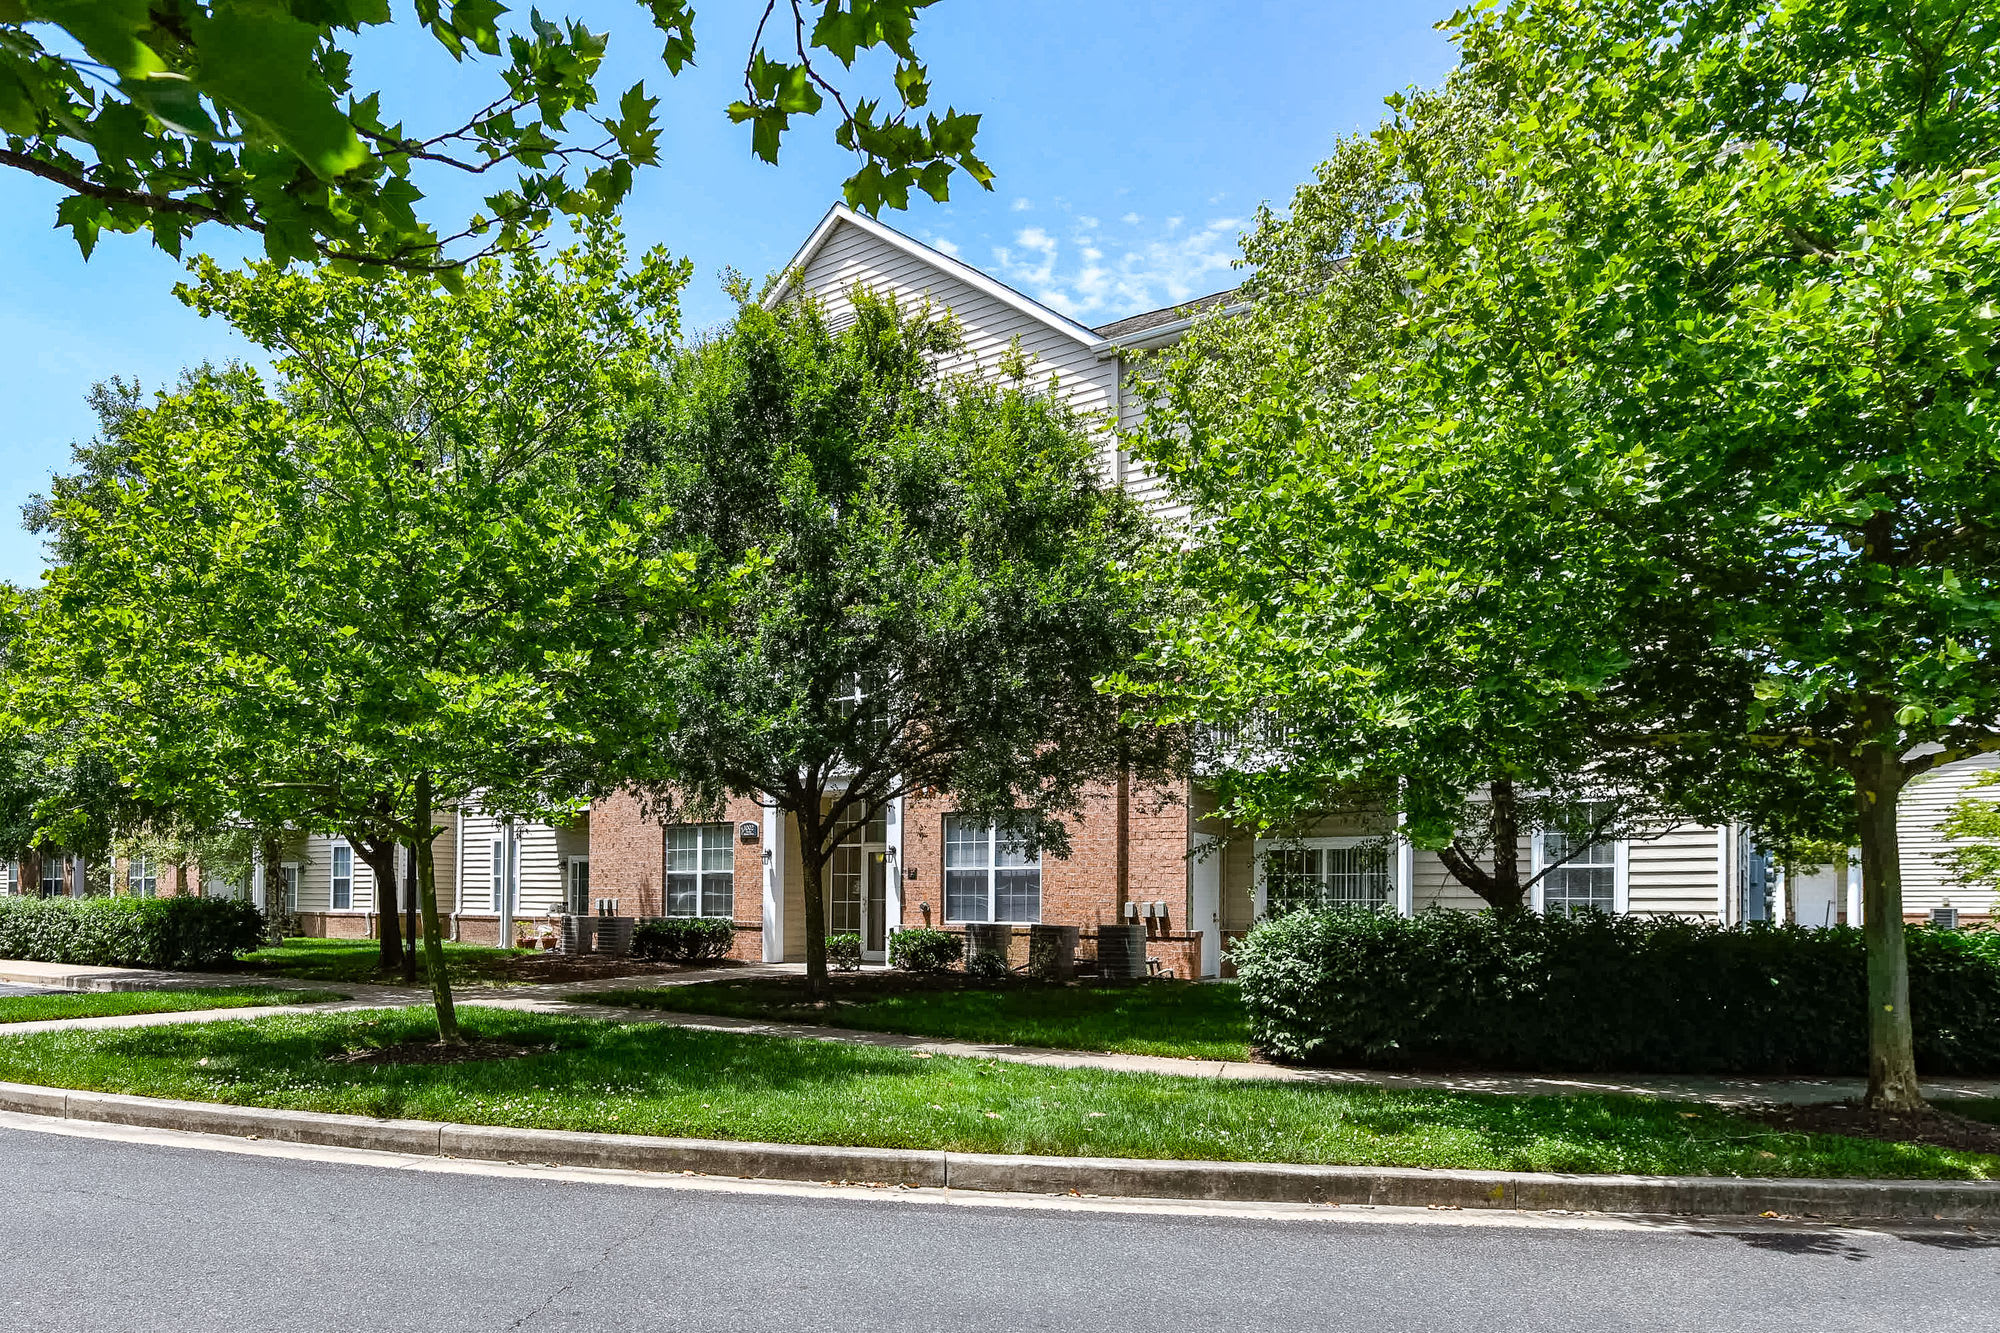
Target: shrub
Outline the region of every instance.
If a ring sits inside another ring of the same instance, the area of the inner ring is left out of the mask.
[[[634,928],[631,952],[633,957],[646,960],[688,963],[717,960],[727,956],[733,942],[734,926],[732,921],[720,918],[672,918],[647,919],[637,923]]]
[[[1732,929],[1672,918],[1468,914],[1439,910],[1407,918],[1359,912],[1303,912],[1259,923],[1233,950],[1254,1044],[1276,1057],[1303,1063],[1391,1066],[1466,1065],[1516,1069],[1772,1074],[1856,1074],[1866,1072],[1865,957],[1860,931],[1757,924]],[[1914,927],[1908,933],[1917,1064],[1927,1074],[2000,1073],[2000,934]]]
[[[973,953],[965,962],[965,970],[968,976],[984,984],[997,984],[1008,980],[1011,974],[1006,956],[1002,953],[988,950]]]
[[[832,969],[845,972],[857,971],[861,964],[861,937],[855,933],[847,932],[828,935],[825,941],[826,961]]]
[[[143,898],[54,898],[0,897],[0,957],[69,964],[184,969],[214,968],[261,946],[264,927],[263,913],[247,902],[197,897]]]
[[[944,971],[957,962],[963,951],[963,939],[957,934],[929,927],[900,929],[891,936],[888,955],[893,966],[914,973],[936,973]]]

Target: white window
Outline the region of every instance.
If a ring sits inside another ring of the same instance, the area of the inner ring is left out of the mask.
[[[351,910],[353,903],[353,854],[351,846],[343,843],[335,843],[330,850],[331,877],[330,884],[330,901],[332,910],[340,911]]]
[[[1041,864],[1039,851],[1030,851],[1027,840],[1010,827],[951,814],[945,820],[945,919],[952,922],[982,922],[1035,923],[1041,920]]]
[[[1611,838],[1585,842],[1570,831],[1546,829],[1538,837],[1537,870],[1547,867],[1537,887],[1540,911],[1559,915],[1594,910],[1611,916],[1621,910],[1621,843]]]
[[[59,856],[44,856],[40,862],[40,891],[43,897],[69,896],[68,872],[68,858]]]
[[[492,839],[489,844],[489,899],[491,908],[496,914],[517,910],[519,901],[519,841],[515,838],[505,835]]]
[[[1393,902],[1394,890],[1388,845],[1378,838],[1315,838],[1258,846],[1265,912],[1275,916],[1302,909],[1353,908],[1379,911]]]
[[[568,860],[566,883],[567,912],[577,915],[585,915],[591,912],[590,889],[590,862],[588,856],[573,856]]]
[[[0,862],[0,895],[12,896],[20,893],[20,874],[18,861]]]
[[[298,899],[301,869],[298,863],[289,862],[281,864],[279,885],[281,898],[278,909],[287,914],[294,913],[298,910]]]
[[[157,895],[157,867],[148,856],[137,856],[128,860],[126,881],[128,894],[135,897],[151,898]]]
[[[666,913],[669,917],[733,917],[734,846],[731,840],[732,826],[726,822],[667,825],[664,831],[666,874]]]

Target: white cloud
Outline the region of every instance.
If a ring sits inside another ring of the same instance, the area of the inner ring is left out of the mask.
[[[1011,210],[1018,212],[1031,210],[1033,206],[1032,202],[1028,199],[1024,197],[1018,197],[1011,203]]]
[[[991,271],[998,277],[1057,310],[1089,322],[1102,322],[1178,303],[1231,286],[1241,278],[1232,271],[1239,252],[1237,241],[1239,218],[1220,218],[1190,229],[1180,216],[1148,228],[1139,214],[1132,213],[1120,218],[1125,227],[1106,232],[1094,219],[1078,217],[1070,239],[1063,241],[1045,227],[1023,227],[1007,244],[994,247]]]
[[[948,239],[933,235],[926,235],[926,241],[931,247],[948,256],[959,257],[961,253],[960,248],[953,242]]]

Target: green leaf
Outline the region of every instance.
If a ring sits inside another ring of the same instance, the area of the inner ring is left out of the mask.
[[[332,90],[312,72],[311,57],[320,37],[316,29],[288,15],[242,0],[219,0],[205,20],[194,23],[201,57],[200,81],[205,90],[243,115],[262,122],[321,179],[330,180],[361,164],[369,156],[344,115],[337,108]]]

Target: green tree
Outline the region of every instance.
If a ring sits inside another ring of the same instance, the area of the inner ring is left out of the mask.
[[[927,311],[907,312],[857,289],[853,321],[837,329],[814,304],[790,304],[774,312],[746,303],[728,329],[687,352],[637,451],[656,458],[659,503],[674,514],[671,543],[692,553],[695,588],[710,611],[690,619],[658,663],[653,695],[679,704],[670,726],[644,738],[624,769],[663,806],[710,806],[723,795],[756,795],[797,819],[802,865],[809,990],[825,993],[825,868],[840,840],[904,793],[942,792],[1060,854],[1067,847],[1061,816],[1079,808],[1085,782],[1127,764],[1151,772],[1165,759],[1161,736],[1124,727],[1118,702],[1093,684],[1139,648],[1138,588],[1123,574],[1148,542],[1148,523],[1127,496],[1097,480],[1084,426],[1051,395],[951,380],[937,366],[960,349],[956,330]]]
[[[521,246],[559,215],[579,221],[611,216],[630,191],[635,168],[657,163],[656,101],[637,83],[607,108],[597,86],[608,39],[577,22],[550,21],[535,11],[520,29],[503,27],[499,0],[418,0],[399,16],[389,0],[0,0],[0,165],[45,178],[68,191],[57,212],[88,257],[101,232],[149,232],[158,246],[176,256],[192,229],[207,222],[259,234],[271,260],[328,258],[358,267],[453,272],[465,259]],[[768,3],[750,44],[742,96],[728,114],[751,127],[754,152],[774,163],[791,119],[836,103],[836,139],[860,160],[844,191],[856,208],[904,207],[912,187],[943,200],[957,171],[989,187],[990,173],[973,153],[977,115],[926,112],[930,85],[913,43],[917,14],[934,0],[791,0],[783,23]],[[393,22],[426,30],[452,62],[497,62],[496,84],[458,124],[406,128],[377,91],[355,88],[350,63],[362,34]],[[477,214],[443,231],[421,216],[428,182],[441,176],[495,184]],[[644,0],[670,77],[695,57],[694,9],[689,0]],[[825,77],[829,60],[851,72],[858,55],[879,50],[895,59],[889,96],[852,100]]]
[[[1544,643],[1569,665],[1528,679],[1582,692],[1623,719],[1631,753],[1655,755],[1670,795],[1806,834],[1829,832],[1824,794],[1838,788],[1861,851],[1869,961],[1870,1103],[1888,1108],[1921,1105],[1911,1049],[1895,808],[1904,784],[1935,765],[2000,746],[2000,666],[1992,636],[2000,577],[1995,421],[2000,223],[1991,168],[2000,136],[2000,31],[1979,3],[1531,1],[1457,16],[1462,79],[1492,113],[1479,151],[1440,161],[1416,103],[1377,136],[1377,148],[1414,187],[1352,248],[1389,274],[1381,348],[1341,389],[1365,461],[1340,475],[1373,491],[1371,542],[1394,552],[1388,581],[1439,662],[1482,651],[1497,621],[1477,608],[1490,591],[1507,602],[1508,635]],[[1251,410],[1273,419],[1318,407],[1278,397]]]
[[[629,271],[616,238],[601,230],[552,262],[526,255],[474,265],[462,296],[447,297],[421,276],[370,280],[261,265],[237,274],[206,266],[187,297],[271,353],[274,384],[242,369],[193,371],[175,392],[118,413],[94,466],[58,481],[45,506],[55,561],[36,605],[12,709],[26,730],[68,718],[74,752],[103,757],[135,797],[196,827],[293,827],[345,834],[372,859],[402,842],[415,850],[426,960],[443,1040],[458,1040],[439,934],[433,849],[439,808],[474,803],[529,818],[567,813],[617,724],[629,669],[670,625],[683,599],[679,560],[658,546],[660,516],[634,488],[622,446],[633,411],[659,389],[686,267],[654,253]]]

